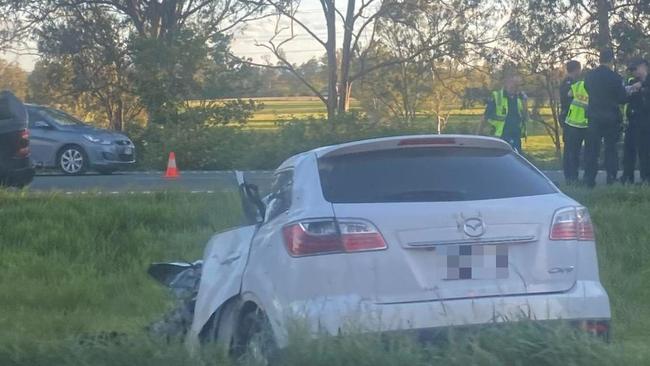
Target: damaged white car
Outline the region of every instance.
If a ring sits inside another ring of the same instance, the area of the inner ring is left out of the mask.
[[[194,346],[204,338],[213,338],[236,349],[286,347],[288,326],[295,318],[305,322],[314,334],[339,334],[349,329],[368,331],[406,330],[424,332],[451,326],[471,326],[526,317],[537,320],[567,320],[594,334],[606,335],[609,330],[610,309],[608,296],[599,280],[594,231],[587,209],[559,191],[545,176],[501,140],[476,136],[429,135],[374,139],[320,148],[291,157],[276,170],[270,195],[259,200],[254,187],[238,179],[251,225],[216,234],[207,245],[191,325],[185,337]]]

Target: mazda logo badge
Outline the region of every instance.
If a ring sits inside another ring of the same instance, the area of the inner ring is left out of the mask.
[[[482,236],[485,232],[485,226],[483,222],[480,218],[470,218],[465,220],[463,227],[464,233],[470,237],[478,237]]]

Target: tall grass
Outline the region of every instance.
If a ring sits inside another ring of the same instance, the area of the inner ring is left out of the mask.
[[[571,189],[566,192],[588,207],[596,226],[597,244],[601,279],[609,293],[613,313],[614,337],[619,341],[624,342],[631,347],[646,348],[650,338],[650,193],[650,187],[642,186],[617,186],[615,187],[601,187],[593,191],[581,189]]]
[[[151,195],[96,196],[34,195],[0,192],[0,365],[16,366],[193,365],[235,365],[222,350],[209,346],[196,355],[189,355],[180,343],[162,343],[145,335],[144,327],[163,313],[170,305],[166,291],[147,277],[145,271],[149,262],[182,259],[190,261],[200,257],[205,243],[214,232],[239,223],[239,202],[234,194],[209,194],[163,193]],[[424,345],[402,335],[357,335],[311,339],[298,330],[292,334],[292,345],[279,356],[279,364],[286,365],[584,365],[644,365],[650,363],[650,352],[645,348],[650,339],[650,280],[649,247],[650,187],[618,187],[593,190],[572,189],[567,192],[589,207],[596,224],[601,275],[613,305],[613,343],[609,345],[563,327],[553,327],[525,322],[468,333],[452,334],[446,342]]]
[[[147,277],[146,270],[149,262],[169,260],[194,260],[200,257],[207,240],[215,231],[238,224],[238,199],[232,194],[196,195],[177,193],[161,193],[152,195],[92,196],[69,197],[57,194],[32,196],[12,193],[0,193],[0,344],[42,341],[49,342],[80,334],[112,331],[119,332],[137,332],[167,308],[167,296],[163,289]]]

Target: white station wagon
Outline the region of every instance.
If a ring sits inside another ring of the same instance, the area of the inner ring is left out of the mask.
[[[287,345],[289,323],[299,318],[316,334],[339,334],[347,330],[380,331],[405,330],[424,332],[451,326],[469,326],[525,318],[540,320],[566,320],[590,332],[606,336],[609,330],[610,308],[608,296],[599,279],[594,231],[587,209],[558,190],[550,180],[501,140],[483,137],[452,135],[424,135],[374,139],[315,149],[290,158],[277,169],[270,195],[260,201],[251,186],[240,180],[251,225],[216,234],[206,248],[191,328],[187,335],[189,344],[197,344],[200,338],[210,335],[230,346],[263,348],[271,344],[282,348]]]

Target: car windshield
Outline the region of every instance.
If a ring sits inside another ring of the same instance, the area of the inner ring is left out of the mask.
[[[519,156],[511,152],[497,149],[473,148],[417,148],[376,151],[351,154],[319,159],[320,176],[325,198],[331,203],[425,202],[483,200],[548,194],[556,192],[554,188],[546,179]]]
[[[46,108],[40,108],[39,111],[41,114],[49,118],[59,125],[65,126],[82,125],[86,125],[82,121],[64,112],[58,110]]]

